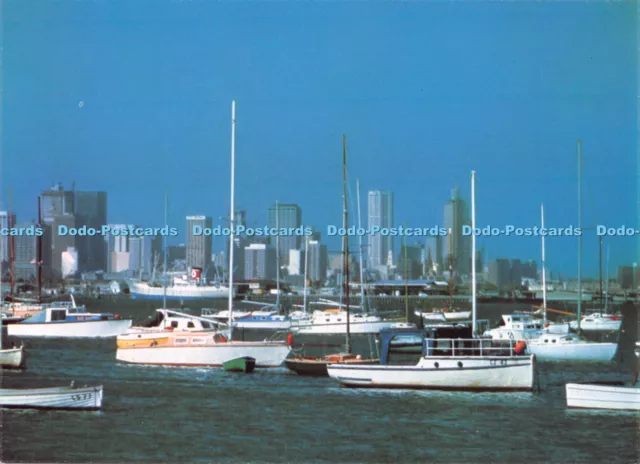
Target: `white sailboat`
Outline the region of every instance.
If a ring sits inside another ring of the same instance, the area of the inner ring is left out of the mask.
[[[288,343],[279,341],[249,342],[232,341],[232,330],[224,331],[205,328],[201,321],[198,328],[194,321],[200,320],[208,323],[212,322],[196,316],[191,316],[191,321],[186,320],[187,327],[161,326],[150,332],[144,334],[139,331],[132,331],[119,337],[116,358],[121,361],[130,363],[171,366],[209,366],[222,367],[225,362],[242,357],[250,357],[255,359],[255,366],[260,368],[279,367],[292,349]],[[235,100],[232,105],[231,170],[231,225],[229,263],[229,288],[233,289],[235,207],[234,206],[235,180]],[[233,294],[229,291],[228,300],[228,326],[233,327]],[[188,327],[189,321],[194,327]]]
[[[26,352],[23,346],[16,348],[4,349],[3,340],[4,327],[0,321],[0,369],[20,369],[26,367]],[[0,241],[0,277],[2,274],[2,261],[1,257],[3,256],[1,246],[3,242]],[[0,280],[0,307],[2,307],[3,301],[3,295]]]
[[[578,310],[577,315],[578,321],[576,326],[577,334],[544,333],[540,338],[527,341],[527,349],[529,353],[535,354],[538,360],[561,361],[609,362],[614,358],[618,347],[618,343],[603,343],[587,341],[580,336],[580,329],[582,298],[578,298]],[[578,142],[579,174],[579,213],[578,228],[582,228],[582,207],[581,170],[582,146],[580,138]],[[582,267],[581,263],[582,255],[582,235],[577,238],[579,242],[578,265],[578,296],[582,295],[581,277]],[[545,302],[545,321],[546,319],[546,300]]]
[[[350,387],[464,390],[532,391],[535,377],[535,357],[522,355],[524,348],[522,343],[516,344],[512,341],[498,341],[476,338],[477,286],[475,264],[475,235],[472,235],[472,329],[471,334],[473,338],[458,338],[456,331],[469,333],[469,328],[447,328],[450,338],[439,337],[439,328],[428,328],[427,332],[414,329],[390,329],[381,332],[381,356],[379,365],[360,365],[330,364],[327,368],[328,374],[342,385]],[[395,365],[388,362],[395,346],[404,351],[408,349],[406,340],[418,337],[416,346],[421,352],[419,361],[413,365]],[[475,231],[475,171],[471,173],[472,194],[472,227]]]

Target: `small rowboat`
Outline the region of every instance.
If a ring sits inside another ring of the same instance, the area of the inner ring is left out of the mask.
[[[26,366],[26,352],[23,347],[19,347],[21,348],[0,349],[0,369],[24,369]]]
[[[246,357],[241,357],[230,360],[223,363],[223,367],[225,371],[233,372],[250,373],[255,369],[256,359],[251,357],[245,356]]]
[[[49,409],[82,410],[98,410],[102,407],[103,389],[103,385],[95,386],[74,387],[73,382],[71,386],[63,387],[32,389],[0,389],[0,407],[7,408],[26,408]]]

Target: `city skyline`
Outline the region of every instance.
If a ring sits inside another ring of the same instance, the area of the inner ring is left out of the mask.
[[[188,214],[203,214],[216,218],[229,216],[230,101],[237,99],[237,162],[236,205],[250,212],[248,221],[266,225],[266,210],[276,201],[297,202],[315,227],[341,223],[341,134],[347,134],[351,218],[355,218],[355,178],[359,178],[364,191],[379,189],[395,192],[395,223],[427,227],[442,222],[442,206],[452,186],[460,185],[462,198],[469,198],[469,171],[477,170],[477,224],[539,225],[539,206],[544,202],[549,226],[577,225],[577,138],[583,138],[583,225],[638,226],[636,30],[633,14],[611,2],[519,4],[511,2],[453,5],[438,2],[371,5],[354,2],[297,5],[292,3],[249,4],[158,2],[151,12],[141,4],[105,7],[90,2],[44,5],[35,12],[22,2],[7,2],[3,42],[22,46],[4,48],[2,166],[0,183],[1,209],[8,209],[7,192],[11,187],[19,222],[35,216],[35,191],[57,180],[110,193],[110,222],[157,225],[164,223],[163,191],[170,191],[171,222],[179,226]],[[539,239],[514,237],[478,241],[492,256],[539,260]],[[547,239],[548,264],[564,275],[576,275],[578,246],[575,238]],[[637,237],[609,238],[611,267],[640,261]],[[587,235],[583,241],[583,274],[595,275],[598,268],[598,237]],[[136,17],[145,18],[144,28],[134,27]],[[324,238],[333,250],[340,245]],[[216,238],[214,248],[224,249]]]

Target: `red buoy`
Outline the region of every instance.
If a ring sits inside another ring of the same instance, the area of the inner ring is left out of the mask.
[[[521,340],[517,342],[514,348],[514,353],[518,355],[524,354],[526,347],[526,342],[522,340]]]
[[[289,333],[287,336],[287,345],[289,346],[293,346],[293,337],[292,333]]]

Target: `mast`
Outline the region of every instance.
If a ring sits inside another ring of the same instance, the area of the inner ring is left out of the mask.
[[[361,303],[362,311],[367,313],[366,307],[366,303],[364,285],[363,250],[362,239],[362,235],[358,234],[359,239],[360,257],[359,263],[360,269],[360,283]],[[360,200],[359,179],[357,179],[356,184],[357,203],[358,217],[358,228],[361,229],[361,213]]]
[[[602,299],[604,296],[602,292],[603,288],[602,277],[602,236],[600,236],[599,239],[599,279],[600,295]]]
[[[577,332],[580,336],[581,328],[582,292],[581,274],[582,276],[582,234],[580,234],[578,238],[579,251],[578,262],[578,298],[577,321]],[[582,168],[581,164],[582,160],[582,143],[581,139],[578,139],[578,187],[579,211],[578,228],[582,230],[582,185],[581,176]]]
[[[303,307],[303,311],[306,315],[307,311],[307,293],[308,289],[307,285],[308,269],[308,236],[305,235],[305,261],[304,280],[304,284]]]
[[[450,311],[452,309],[453,293],[453,247],[452,245],[453,237],[451,229],[449,232],[449,294],[450,292],[449,299],[449,306],[448,310]]]
[[[350,326],[350,309],[349,302],[350,304],[349,281],[349,270],[348,261],[349,257],[348,244],[348,234],[345,233],[343,238],[344,248],[344,260],[343,265],[345,280],[346,310],[347,315],[346,316],[347,320],[346,343],[347,353],[351,353]],[[347,190],[346,154],[346,136],[343,134],[343,193],[344,207],[343,211],[344,217],[344,225],[346,231],[348,228],[348,213]]]
[[[15,274],[14,272],[15,250],[15,245],[14,236],[10,235],[9,238],[9,253],[10,275],[10,292],[12,304],[13,307],[14,301]],[[12,192],[9,188],[9,207],[8,228],[11,229],[16,225],[13,224],[12,201]]]
[[[476,268],[476,241],[475,230],[476,226],[475,215],[475,171],[471,171],[471,211],[472,243],[472,296],[472,330],[473,336],[476,336],[476,323],[477,301],[477,291]]]
[[[42,302],[42,263],[43,257],[42,242],[42,238],[39,234],[36,239],[36,250],[37,272],[38,298],[38,303],[41,304]],[[42,228],[41,205],[41,198],[42,197],[38,196],[38,228]]]
[[[278,229],[278,233],[276,236],[276,253],[277,275],[277,287],[276,304],[276,308],[279,313],[280,307],[280,260],[279,237],[279,203],[280,202],[276,201],[276,229]]]
[[[605,314],[607,313],[608,309],[608,302],[609,296],[608,292],[609,284],[609,256],[610,248],[609,244],[607,248],[606,269],[606,296],[604,310]]]
[[[406,233],[404,237],[404,266],[405,288],[405,318],[406,322],[409,322],[409,315],[408,292],[408,277],[407,254],[407,246]],[[405,230],[407,227],[406,220],[404,224]]]
[[[543,298],[544,324],[548,323],[547,322],[547,304],[546,281],[546,274],[545,251],[545,236],[541,233],[542,253],[542,278],[543,294]],[[544,229],[544,208],[542,203],[541,206],[541,228]]]
[[[167,290],[167,235],[163,235],[163,269],[164,273],[163,280],[163,309],[167,308],[166,302]],[[164,212],[165,226],[168,226],[168,191],[165,191],[165,199]]]
[[[232,109],[231,148],[231,176],[230,209],[231,224],[230,225],[230,232],[229,271],[229,280],[228,284],[229,288],[228,309],[229,337],[229,341],[231,341],[233,332],[232,323],[232,315],[233,309],[232,305],[233,301],[233,277],[234,255],[234,234],[235,216],[234,212],[235,174],[235,127],[236,123],[235,110],[235,99],[232,102]]]

